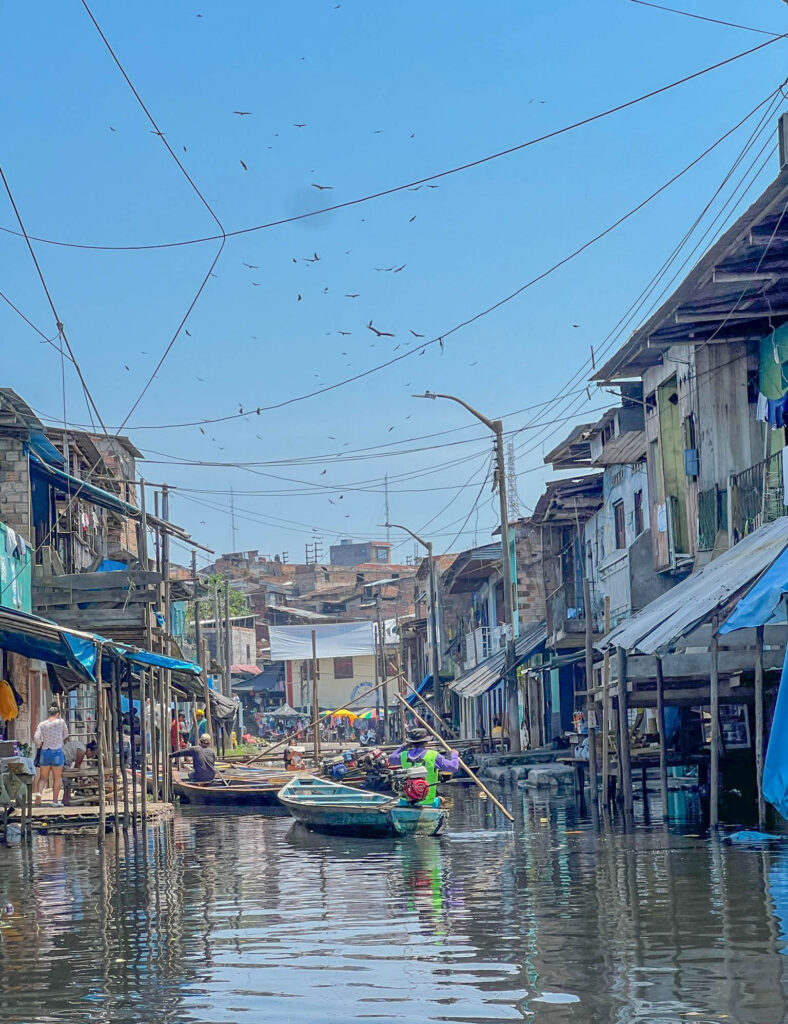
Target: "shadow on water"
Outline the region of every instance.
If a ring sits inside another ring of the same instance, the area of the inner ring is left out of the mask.
[[[106,1021],[121,1024],[273,1022],[496,1022],[508,1020],[677,1024],[689,1020],[770,1024],[788,1018],[784,953],[788,923],[788,853],[780,842],[763,849],[708,837],[692,819],[681,830],[646,824],[638,814],[627,829],[603,819],[597,831],[570,801],[513,795],[514,826],[473,792],[454,793],[449,832],[441,839],[359,839],[321,836],[282,818],[253,813],[179,813],[174,822],[97,846],[94,837],[37,837],[30,846],[0,849],[0,906],[14,905],[0,920],[0,1018],[9,1023]]]

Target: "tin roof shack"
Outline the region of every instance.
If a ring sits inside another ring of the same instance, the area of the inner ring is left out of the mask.
[[[655,569],[667,573],[685,574],[695,565],[701,565],[768,517],[761,508],[764,489],[764,428],[755,418],[760,384],[784,395],[788,379],[783,372],[782,349],[775,330],[788,320],[788,225],[784,222],[788,193],[788,168],[783,167],[775,181],[704,256],[665,302],[592,378],[605,383],[641,376],[645,405],[650,506],[649,515]]]
[[[148,571],[147,552],[140,558],[142,512],[132,497],[138,451],[125,438],[104,439],[82,432],[69,432],[45,427],[29,407],[12,389],[0,389],[0,516],[28,542],[33,549],[33,610],[65,626],[99,633],[112,639],[147,647],[151,635],[164,637],[164,600],[162,571]],[[191,543],[187,532],[150,514],[146,524],[158,532]]]
[[[571,730],[574,711],[585,705],[585,676],[582,663],[585,649],[586,616],[594,613],[592,590],[592,608],[585,608],[583,588],[585,548],[583,531],[586,523],[601,507],[603,498],[603,475],[598,473],[548,482],[531,518],[531,524],[540,527],[542,535],[542,559],[545,594],[548,657],[541,667],[542,686],[539,698],[543,706],[542,739],[547,742]],[[593,426],[587,424],[570,434],[566,441],[545,458],[557,468],[587,465],[590,458],[589,435]],[[593,621],[592,635],[599,635],[599,624]],[[529,718],[534,717],[529,707]]]
[[[642,389],[639,381],[622,385],[622,406],[608,410],[588,432],[589,454],[587,465],[591,468],[602,468],[602,504],[584,525],[586,575],[592,586],[594,620],[598,631],[603,625],[607,598],[611,625],[615,625],[674,584],[674,578],[656,573],[653,567],[651,533],[648,518],[648,482]]]

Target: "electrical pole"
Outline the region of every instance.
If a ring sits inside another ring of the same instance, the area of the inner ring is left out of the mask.
[[[510,751],[514,753],[521,751],[519,719],[519,701],[515,667],[514,640],[515,617],[514,613],[512,568],[509,541],[509,525],[503,427],[501,419],[491,420],[457,396],[427,392],[423,395],[416,395],[412,397],[435,399],[448,399],[461,405],[495,434],[496,472],[495,476],[499,497],[504,607],[504,623],[510,627],[511,633],[507,638],[503,678],[507,697],[508,736],[510,743]]]
[[[225,577],[225,626],[224,645],[223,684],[225,696],[231,697],[231,674],[232,652],[232,641],[230,611],[230,593],[229,578]]]
[[[382,597],[379,589],[375,595],[378,645],[381,668],[382,691],[384,734],[384,742],[388,742],[390,734],[389,725],[388,700],[388,675],[385,648],[385,635],[382,614]]]
[[[430,670],[433,681],[433,697],[434,703],[439,712],[443,711],[442,697],[443,698],[440,676],[439,642],[438,637],[438,596],[432,542],[423,539],[407,527],[400,524],[391,524],[387,521],[385,525],[387,529],[394,528],[403,530],[411,536],[427,550],[429,587],[428,610],[428,619],[430,642]]]

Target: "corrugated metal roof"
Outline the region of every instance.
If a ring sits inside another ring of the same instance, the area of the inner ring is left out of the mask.
[[[493,686],[501,679],[505,662],[505,651],[500,651],[458,678],[448,682],[449,688],[465,699],[480,696]],[[515,643],[515,660],[517,664],[526,658],[542,643],[547,639],[547,629],[544,621],[527,627]]]
[[[633,465],[645,459],[647,447],[647,441],[645,431],[627,431],[606,442],[599,456],[592,463],[597,466],[624,465]]]
[[[788,517],[783,517],[758,529],[729,550],[694,573],[608,633],[596,646],[600,651],[613,646],[644,654],[665,653],[683,636],[733,599],[741,595],[788,546]]]

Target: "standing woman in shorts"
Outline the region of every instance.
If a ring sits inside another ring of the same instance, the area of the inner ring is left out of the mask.
[[[34,735],[34,743],[39,749],[39,772],[35,787],[37,804],[41,802],[41,794],[52,776],[53,805],[60,806],[59,796],[61,788],[63,767],[65,763],[64,745],[69,736],[67,724],[61,716],[57,705],[53,703],[49,708],[49,717],[38,725]]]

